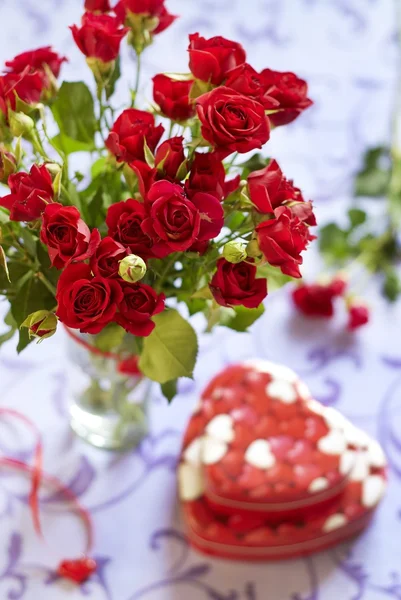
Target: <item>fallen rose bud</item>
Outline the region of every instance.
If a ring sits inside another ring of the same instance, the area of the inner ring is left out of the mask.
[[[233,240],[226,243],[223,249],[223,255],[226,260],[231,263],[235,264],[239,263],[243,261],[247,258],[247,254],[246,243],[241,240]]]
[[[119,270],[119,274],[125,282],[131,283],[135,283],[141,280],[145,276],[147,269],[146,265],[143,259],[135,254],[131,254],[123,259],[120,263]]]
[[[370,312],[369,307],[359,300],[354,299],[348,306],[348,313],[349,317],[347,327],[348,331],[354,331],[358,329],[368,323],[370,319]]]

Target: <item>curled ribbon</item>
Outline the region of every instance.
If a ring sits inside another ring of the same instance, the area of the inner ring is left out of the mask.
[[[21,471],[31,476],[31,487],[29,495],[29,505],[35,530],[42,539],[43,535],[40,521],[39,502],[39,492],[41,484],[45,482],[52,486],[72,504],[75,511],[84,523],[87,534],[87,540],[85,552],[82,558],[74,560],[63,560],[58,567],[57,572],[60,577],[67,578],[77,583],[83,583],[97,568],[96,562],[88,556],[93,544],[93,527],[89,513],[80,503],[76,495],[56,477],[43,473],[43,446],[41,436],[37,428],[31,420],[21,413],[12,409],[0,408],[0,416],[15,418],[23,423],[34,433],[36,440],[35,445],[33,465],[17,459],[6,457],[0,457],[0,465]]]

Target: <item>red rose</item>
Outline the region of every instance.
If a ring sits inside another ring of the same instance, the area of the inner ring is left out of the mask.
[[[292,295],[294,303],[300,312],[307,316],[313,316],[327,318],[333,317],[334,311],[334,306],[333,302],[336,297],[340,296],[344,293],[346,285],[344,281],[340,279],[336,279],[327,284],[303,284],[293,290]]]
[[[204,138],[222,154],[226,156],[235,151],[243,153],[262,147],[268,140],[270,135],[269,122],[262,105],[258,102],[235,91],[225,87],[219,87],[199,97],[196,102],[197,112],[202,125],[201,131]]]
[[[136,160],[128,164],[129,166],[134,172],[137,177],[138,181],[138,187],[141,196],[144,200],[150,188],[157,179],[163,178],[156,167],[150,167],[147,163],[140,160]]]
[[[155,157],[155,162],[156,168],[158,168],[165,177],[172,180],[176,179],[178,173],[181,167],[185,167],[186,160],[183,143],[184,139],[183,137],[174,137],[162,143],[157,150]],[[186,171],[185,171],[183,176],[179,177],[182,179],[185,177]]]
[[[159,106],[163,114],[170,119],[176,121],[185,121],[194,115],[195,111],[194,105],[190,100],[189,95],[193,80],[188,80],[182,81],[173,79],[163,74],[158,74],[153,79],[153,96],[154,100]]]
[[[106,146],[118,161],[131,162],[136,160],[140,160],[144,161],[144,144],[145,138],[150,151],[154,151],[164,131],[162,124],[155,126],[153,115],[145,111],[134,109],[126,109],[118,118],[115,122],[106,142]]]
[[[265,278],[256,278],[257,267],[246,262],[242,262],[235,264],[229,262],[224,258],[220,258],[217,263],[217,270],[210,284],[211,291],[216,301],[223,306],[233,306],[242,305],[249,309],[258,307],[267,295],[267,282]]]
[[[132,284],[123,282],[122,287],[123,297],[119,304],[119,312],[115,318],[116,322],[128,332],[137,336],[148,336],[153,330],[155,325],[151,318],[164,310],[165,297],[163,293],[159,295],[148,285],[140,283]]]
[[[56,78],[59,76],[62,63],[67,61],[67,57],[62,57],[52,50],[51,46],[46,46],[19,54],[13,59],[4,63],[10,73],[22,73],[28,68],[28,72],[32,74],[33,72],[38,71],[45,73],[45,67],[48,67]]]
[[[89,12],[84,14],[81,27],[79,28],[75,25],[70,27],[75,41],[78,47],[86,57],[96,58],[106,63],[116,60],[119,54],[121,41],[128,31],[128,28],[123,28],[117,18],[104,14],[96,14]]]
[[[301,200],[290,204],[291,212],[302,221],[306,224],[310,226],[316,226],[317,224],[316,217],[314,213],[312,201],[304,201],[301,194]],[[314,235],[311,239],[315,239]],[[296,190],[299,188],[293,188]]]
[[[300,190],[294,186],[292,182],[287,180],[284,176],[276,160],[271,160],[268,166],[260,170],[252,172],[248,177],[248,186],[250,198],[257,210],[261,213],[272,213],[274,209],[289,201],[303,202],[304,201]]]
[[[186,189],[189,197],[198,192],[205,192],[213,194],[217,198],[221,200],[223,196],[225,177],[225,169],[221,160],[213,153],[199,153],[197,152],[192,163],[189,176],[185,183]]]
[[[131,252],[145,259],[152,256],[152,242],[148,236],[141,230],[141,225],[145,218],[146,214],[144,205],[138,201],[133,199],[129,199],[124,202],[119,202],[110,206],[107,213],[106,222],[108,229],[108,235],[126,247],[130,248]]]
[[[114,319],[118,305],[123,299],[123,294],[120,284],[115,280],[92,276],[90,266],[83,263],[68,265],[61,274],[58,282],[56,298],[58,303],[56,314],[62,323],[71,328],[78,329],[84,333],[97,334],[109,323]]]
[[[85,0],[85,2],[84,7],[86,11],[106,13],[111,11],[110,1],[108,0]]]
[[[114,10],[121,22],[125,21],[128,13],[131,13],[143,16],[157,18],[158,20],[157,26],[151,31],[152,34],[156,34],[160,33],[169,27],[174,22],[177,17],[169,13],[164,4],[164,0],[120,0],[114,9]]]
[[[212,239],[220,232],[224,222],[224,213],[220,203],[213,195],[200,192],[188,199],[182,186],[165,180],[154,183],[149,191],[146,202],[148,214],[142,225],[142,229],[153,241],[152,250],[155,256],[161,258],[174,252],[187,250],[195,243]]]
[[[190,43],[188,48],[189,54],[189,68],[195,78],[216,85],[220,85],[226,77],[228,72],[246,61],[246,56],[245,51],[239,43],[218,36],[206,39],[196,33],[189,36]]]
[[[40,218],[48,203],[52,203],[54,197],[54,193],[52,185],[52,178],[45,165],[38,165],[34,164],[31,169],[29,174],[21,172],[10,175],[8,182],[11,193],[0,199],[0,205],[10,211],[10,220],[15,221],[24,221],[29,222]]]
[[[288,124],[297,118],[301,112],[313,104],[312,100],[307,97],[308,87],[306,82],[290,72],[282,72],[266,69],[261,72],[262,79],[267,89],[267,94],[279,102],[279,109],[274,113],[269,115],[270,121],[276,126]]]
[[[368,323],[370,319],[370,313],[369,308],[365,305],[359,302],[353,301],[353,303],[349,306],[348,311],[349,318],[347,326],[347,330],[353,331]]]
[[[121,244],[110,237],[106,237],[101,240],[95,252],[91,258],[90,265],[95,276],[106,278],[119,278],[119,262],[128,255],[126,248]]]
[[[228,73],[226,81],[224,85],[229,88],[233,89],[242,94],[258,101],[263,105],[266,110],[273,110],[280,106],[279,102],[267,94],[267,87],[263,80],[262,76],[253,69],[248,63],[245,63],[240,65]]]
[[[308,226],[292,213],[290,208],[282,206],[274,210],[274,214],[275,218],[260,223],[255,229],[260,249],[264,255],[268,263],[274,266],[280,267],[281,271],[285,274],[295,278],[301,277],[299,266],[303,261],[300,253],[305,250],[311,238],[310,237]]]
[[[81,218],[78,209],[72,206],[65,207],[58,203],[53,203],[47,205],[43,215],[43,221],[41,231],[41,241],[47,246],[52,265],[59,269],[61,269],[72,262],[76,262],[83,261],[92,256],[100,242],[100,235],[98,230],[94,229],[91,233],[88,227]]]
[[[8,121],[8,111],[10,107],[14,111],[16,107],[16,96],[27,104],[32,105],[36,104],[40,101],[44,87],[43,75],[38,71],[30,72],[28,66],[22,73],[7,73],[0,77],[0,109]]]

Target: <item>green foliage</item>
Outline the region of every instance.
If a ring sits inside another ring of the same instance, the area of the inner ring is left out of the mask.
[[[385,196],[387,192],[391,174],[390,163],[390,156],[389,149],[384,147],[377,147],[368,150],[365,155],[362,169],[358,174],[355,180],[355,196],[376,197]]]
[[[59,127],[60,133],[53,139],[53,143],[66,154],[81,151],[92,151],[95,147],[95,133],[97,129],[97,124],[94,109],[94,102],[90,91],[86,85],[82,82],[63,82],[56,99],[51,108],[54,117]]]
[[[160,385],[161,389],[161,390],[164,396],[170,404],[172,401],[177,393],[177,380],[172,380]]]
[[[233,308],[233,314],[223,321],[223,325],[227,327],[236,331],[241,332],[247,331],[250,326],[263,314],[265,309],[263,303],[260,306],[254,309],[249,309],[243,306],[238,306]]]
[[[401,294],[401,281],[399,276],[393,268],[389,267],[386,271],[382,291],[384,295],[390,302],[394,302],[398,299]]]
[[[93,338],[94,345],[103,352],[113,352],[117,351],[120,347],[123,341],[125,334],[125,330],[115,323],[110,323],[98,334]]]
[[[156,326],[154,330],[144,341],[139,366],[144,375],[162,384],[180,377],[187,377],[192,378],[198,352],[198,343],[196,333],[188,322],[175,310],[168,309],[153,318]]]

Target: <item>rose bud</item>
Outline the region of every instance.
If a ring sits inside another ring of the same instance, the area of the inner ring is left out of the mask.
[[[167,178],[173,180],[183,180],[187,174],[187,162],[184,152],[183,137],[174,137],[162,143],[157,150],[155,157],[155,165],[159,171]]]
[[[175,121],[185,121],[194,115],[195,111],[195,106],[190,100],[189,95],[193,80],[176,80],[163,74],[158,74],[153,79],[153,95],[154,101],[158,104],[163,115]]]
[[[189,36],[190,43],[188,48],[189,54],[189,64],[190,70],[196,79],[210,83],[214,85],[220,85],[227,75],[230,70],[245,62],[246,56],[244,49],[239,43],[226,39],[222,36],[218,36],[206,39],[196,33]]]
[[[119,267],[119,274],[123,280],[129,283],[135,283],[141,280],[145,276],[147,269],[146,265],[143,259],[135,254],[131,254],[126,257],[120,262]]]
[[[111,11],[110,1],[108,0],[85,0],[85,4],[84,5],[85,11],[92,12],[106,13]]]
[[[354,331],[359,328],[368,323],[370,319],[370,312],[368,306],[367,306],[359,300],[354,299],[349,302],[348,308],[348,312],[349,318],[347,328],[350,331]]]
[[[307,97],[308,89],[307,83],[291,72],[282,72],[265,69],[260,75],[266,88],[266,94],[271,97],[279,103],[278,108],[273,110],[276,111],[268,116],[274,126],[278,126],[287,124],[295,120],[301,113],[304,110],[314,103]]]
[[[84,55],[88,58],[98,59],[97,63],[111,63],[116,60],[119,54],[121,41],[128,32],[128,28],[122,27],[118,19],[109,15],[103,14],[95,14],[88,12],[83,15],[81,28],[74,25],[70,27],[75,41],[78,47]]]
[[[114,123],[112,128],[106,141],[106,146],[111,153],[115,156],[118,162],[126,162],[130,163],[136,160],[145,160],[144,145],[144,140],[153,153],[164,131],[164,127],[160,124],[156,126],[154,117],[151,113],[132,108],[124,110]]]
[[[29,331],[29,337],[35,337],[40,339],[38,340],[49,338],[55,334],[57,327],[58,320],[54,313],[45,310],[41,310],[29,315],[21,325],[21,327],[26,327]]]
[[[34,122],[32,118],[25,114],[21,112],[10,112],[9,123],[10,129],[13,136],[16,137],[22,136],[23,137],[29,137],[34,127]]]
[[[134,45],[140,52],[146,44],[151,43],[151,36],[148,34],[154,35],[160,33],[166,29],[174,22],[177,17],[169,13],[164,4],[164,0],[120,0],[115,7],[114,11],[122,23],[124,22],[132,28],[132,34]]]
[[[247,257],[246,243],[241,240],[233,240],[226,243],[223,249],[223,255],[226,260],[231,263],[236,264],[244,261]]]
[[[42,216],[43,212],[48,204],[53,202],[54,197],[54,193],[51,176],[45,165],[38,165],[34,164],[29,173],[21,172],[15,173],[10,175],[8,182],[10,189],[10,194],[0,198],[0,205],[10,211],[10,221],[23,221],[28,222],[37,220]]]
[[[17,163],[16,159],[14,155],[3,148],[0,148],[0,182],[6,184],[9,176],[15,172],[17,168]]]

